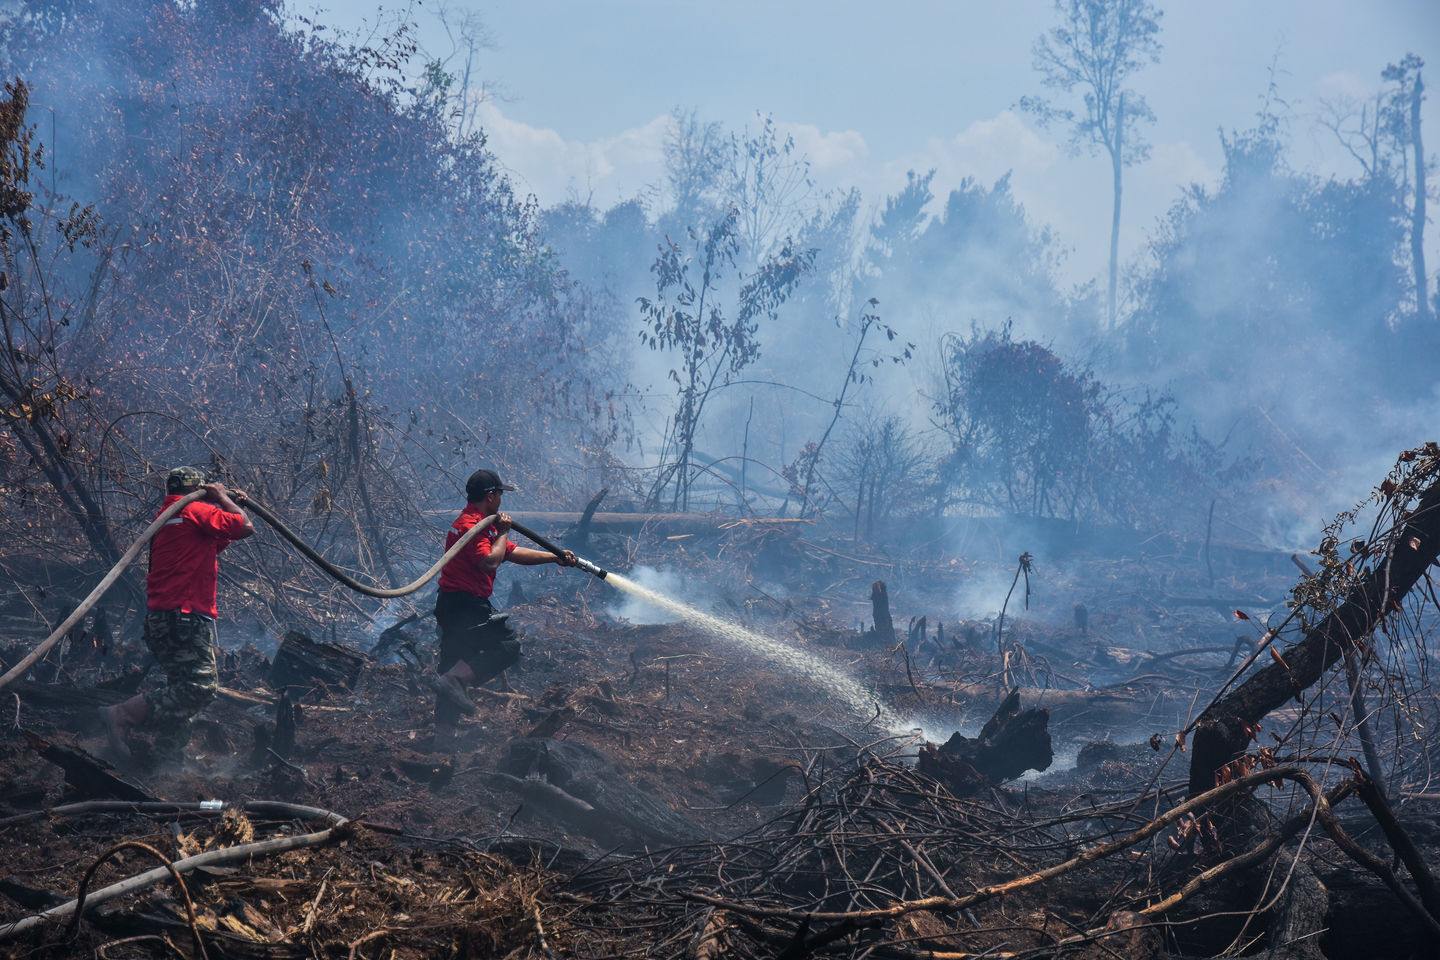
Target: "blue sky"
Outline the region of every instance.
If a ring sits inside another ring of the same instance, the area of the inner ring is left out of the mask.
[[[705,4],[680,0],[432,0],[409,7],[372,8],[356,2],[321,18],[351,30],[409,15],[428,55],[444,58],[455,52],[440,17],[457,29],[468,16],[478,22],[488,43],[476,59],[486,98],[480,115],[493,149],[521,187],[547,205],[576,196],[606,208],[658,181],[665,117],[677,106],[737,129],[758,111],[770,114],[801,143],[822,186],[858,185],[871,205],[902,186],[906,170],[937,169],[936,193],[942,195],[967,175],[987,183],[1012,170],[1012,187],[1035,221],[1052,225],[1070,250],[1066,270],[1075,281],[1101,274],[1108,248],[1109,168],[1103,157],[1070,156],[1062,130],[1044,130],[1013,108],[1021,96],[1042,92],[1030,56],[1034,40],[1057,22],[1050,0],[862,2],[855,0],[736,0]],[[1131,85],[1146,96],[1158,119],[1145,133],[1153,148],[1149,161],[1128,171],[1121,252],[1137,254],[1153,224],[1188,183],[1214,184],[1224,162],[1218,134],[1251,125],[1273,74],[1288,111],[1293,165],[1320,174],[1354,175],[1357,166],[1316,121],[1326,102],[1374,94],[1382,67],[1413,51],[1426,60],[1432,90],[1440,90],[1440,3],[1435,0],[1189,0],[1163,5],[1161,61],[1138,74]],[[1440,148],[1440,94],[1432,93],[1425,107],[1431,150]]]

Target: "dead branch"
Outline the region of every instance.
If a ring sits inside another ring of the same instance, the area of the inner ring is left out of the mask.
[[[1432,873],[1411,838],[1398,822],[1383,792],[1374,781],[1363,776],[1357,776],[1357,793],[1376,818],[1392,847],[1407,867],[1418,888],[1421,900],[1431,917],[1440,920],[1440,890]]]
[[[1141,916],[1163,915],[1200,890],[1208,887],[1225,878],[1264,861],[1292,837],[1316,818],[1314,804],[1291,818],[1266,840],[1249,851],[1231,858],[1210,868],[1193,878],[1180,889],[1166,898],[1138,911]],[[1332,808],[1356,789],[1354,781],[1345,781],[1324,795],[1325,803]]]
[[[1395,609],[1440,553],[1440,482],[1434,482],[1420,495],[1418,508],[1404,522],[1391,541],[1390,554],[1351,589],[1346,601],[1271,664],[1256,672],[1229,695],[1207,707],[1195,724],[1189,791],[1192,797],[1209,791],[1219,770],[1243,755],[1251,739],[1246,727],[1253,728],[1264,716],[1318,681],[1360,639],[1373,633],[1383,616]]]
[[[0,943],[45,924],[72,915],[82,905],[93,908],[99,904],[150,886],[175,873],[184,874],[197,868],[246,860],[324,844],[349,832],[344,828],[348,821],[314,833],[269,839],[206,852],[174,862],[167,867],[157,868],[104,888],[84,898],[73,900],[43,912],[0,927]]]
[[[794,908],[756,906],[698,892],[682,894],[688,899],[751,918],[780,918],[802,922],[859,923],[895,919],[915,912],[956,913],[996,898],[1008,896],[1072,872],[1146,840],[1187,815],[1276,779],[1291,779],[1309,790],[1316,803],[1318,820],[1343,851],[1378,875],[1440,935],[1440,922],[1429,916],[1383,861],[1356,845],[1339,825],[1318,786],[1303,769],[1294,766],[1272,768],[1236,778],[1176,806],[1137,829],[1117,839],[1100,843],[1060,864],[997,884],[986,885],[963,897],[929,897],[898,902],[888,907],[853,911],[819,911]]]

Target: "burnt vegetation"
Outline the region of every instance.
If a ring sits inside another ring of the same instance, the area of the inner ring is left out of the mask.
[[[1356,177],[1321,179],[1289,169],[1276,90],[1251,128],[1223,134],[1227,170],[1216,188],[1186,188],[1135,265],[1111,264],[1106,290],[1061,288],[1059,240],[1029,220],[1004,179],[932,196],[933,173],[915,173],[870,216],[859,194],[818,189],[803,154],[770,116],[734,133],[677,109],[656,190],[603,211],[576,200],[547,209],[514,191],[475,121],[475,41],[435,57],[403,20],[361,41],[267,0],[25,0],[0,26],[0,628],[0,955],[32,957],[845,957],[1429,957],[1440,939],[1434,562],[1440,552],[1440,447],[1393,424],[1421,422],[1440,344],[1424,258],[1427,160],[1419,131],[1423,63],[1412,55],[1384,68],[1374,104],[1330,104],[1326,125],[1360,163]],[[200,716],[184,770],[118,769],[98,755],[96,710],[139,690],[154,665],[138,642],[144,575],[124,562],[155,510],[165,470],[185,462],[250,493],[275,525],[222,556],[220,698]],[[482,463],[519,482],[519,519],[728,625],[652,617],[610,582],[550,567],[504,573],[497,598],[530,632],[526,655],[445,746],[434,742],[425,677],[436,659],[432,589],[397,597],[350,589],[291,546],[299,539],[367,585],[411,582],[434,561],[468,473]],[[1116,0],[1075,4],[1037,51],[1046,85],[1068,95],[1066,56],[1120,57],[1127,80],[1160,55],[1158,10]],[[1125,125],[1152,118],[1143,98],[1109,91],[1098,115],[1028,104],[1112,157],[1117,231],[1122,170],[1144,151]],[[1084,51],[1066,41],[1099,9],[1132,43]],[[1367,497],[1322,529],[1313,503],[1353,500],[1342,480],[1376,462]]]

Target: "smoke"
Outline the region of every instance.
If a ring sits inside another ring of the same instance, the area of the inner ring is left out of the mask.
[[[683,619],[680,614],[654,606],[635,594],[621,592],[619,602],[606,605],[606,612],[616,618],[637,625],[659,624],[677,622]],[[677,598],[685,596],[682,586],[684,582],[676,571],[661,571],[651,567],[642,565],[625,574],[646,589],[662,595]]]
[[[1025,586],[1023,578],[1016,584],[1013,573],[986,566],[980,575],[964,584],[956,593],[953,599],[955,609],[960,617],[967,620],[984,620],[996,618],[1004,606],[1008,616],[1020,612],[1025,602]],[[1013,583],[1015,592],[1011,597],[1012,605],[1007,607],[1005,603],[1007,594],[1011,591]]]

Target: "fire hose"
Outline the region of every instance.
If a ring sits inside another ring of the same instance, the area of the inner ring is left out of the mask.
[[[547,539],[523,525],[512,520],[511,527],[557,557],[563,557],[565,552],[560,548]],[[609,572],[583,557],[575,556],[577,568],[602,580],[606,579]]]
[[[272,512],[257,501],[247,498],[244,504],[325,573],[352,590],[372,597],[388,599],[407,595],[418,590],[431,580],[461,551],[496,520],[495,516],[486,517],[467,530],[428,570],[412,583],[398,588],[379,588],[362,583],[328,561],[317,551],[303,540]],[[5,688],[47,654],[95,604],[139,554],[141,550],[167,522],[189,504],[205,497],[208,493],[202,489],[186,495],[159,514],[100,582],[50,636],[0,678],[0,689]],[[512,521],[511,527],[558,557],[564,557],[565,551],[525,526]],[[608,572],[589,560],[577,556],[576,567],[603,580]]]

